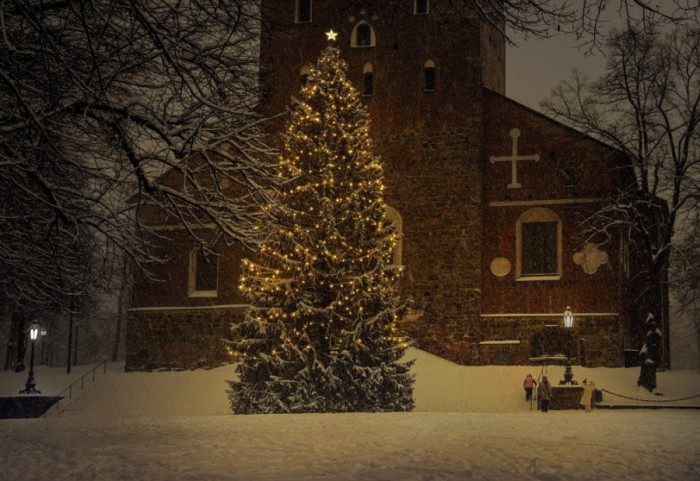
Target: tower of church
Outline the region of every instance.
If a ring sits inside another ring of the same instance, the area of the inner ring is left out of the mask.
[[[482,253],[481,218],[483,136],[484,86],[503,94],[505,82],[505,42],[474,13],[449,7],[447,2],[409,0],[378,2],[315,0],[265,0],[262,12],[278,27],[264,33],[261,51],[261,67],[265,93],[264,114],[271,116],[283,111],[304,80],[304,76],[327,42],[324,32],[332,30],[338,33],[336,42],[349,66],[349,77],[359,89],[370,112],[372,134],[385,166],[386,201],[390,206],[389,216],[399,223],[404,237],[394,258],[406,267],[401,294],[413,297],[413,310],[402,325],[421,347],[462,362],[476,363],[475,350],[467,349],[466,341],[475,341],[481,302],[480,275]]]

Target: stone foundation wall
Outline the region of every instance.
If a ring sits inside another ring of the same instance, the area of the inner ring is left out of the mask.
[[[478,347],[480,365],[498,364],[525,365],[534,363],[532,358],[561,355],[570,357],[575,364],[585,363],[588,367],[620,367],[624,365],[624,341],[617,316],[578,316],[573,327],[568,330],[561,325],[562,320],[557,317],[486,317],[481,319],[481,343]]]
[[[552,386],[552,394],[549,406],[549,410],[574,410],[585,409],[580,403],[583,393],[583,387],[579,386]],[[601,392],[596,390],[591,395],[591,404],[594,408],[598,399],[602,399]],[[541,410],[541,401],[539,398],[537,404],[537,409]]]
[[[126,353],[126,371],[179,370],[216,367],[232,361],[232,357],[228,350],[224,340],[230,338],[230,324],[243,318],[243,308],[171,309],[158,310],[152,309],[134,309],[129,312],[127,328]]]
[[[411,346],[428,352],[437,356],[462,365],[478,365],[478,340],[472,331],[473,326],[478,325],[478,319],[470,323],[469,319],[464,319],[451,321],[436,315],[436,317],[421,317],[415,320],[411,320],[411,316],[400,323],[400,332],[409,337]]]

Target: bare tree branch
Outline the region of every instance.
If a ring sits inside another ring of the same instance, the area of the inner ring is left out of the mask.
[[[270,172],[273,150],[266,145],[255,109],[258,99],[258,67],[261,20],[258,1],[87,0],[44,2],[29,0],[2,0],[0,6],[0,178],[3,199],[0,209],[0,286],[18,306],[44,305],[67,306],[69,297],[83,295],[86,286],[95,284],[106,274],[90,267],[86,259],[126,254],[138,268],[146,269],[149,263],[160,261],[149,243],[163,234],[152,231],[152,223],[181,223],[197,242],[209,242],[199,227],[219,230],[227,242],[256,243],[266,217],[265,208],[275,181]],[[143,206],[156,206],[160,213],[149,219],[135,214]]]
[[[677,27],[665,36],[661,34],[661,24],[655,21],[645,21],[620,32],[614,31],[606,39],[607,68],[603,78],[593,82],[577,73],[570,82],[562,83],[542,105],[547,112],[566,123],[613,146],[625,155],[634,171],[633,182],[609,201],[608,205],[590,217],[591,233],[624,232],[630,245],[644,261],[651,284],[664,281],[673,254],[678,259],[695,259],[689,251],[698,243],[678,232],[691,219],[697,220],[700,172],[700,134],[698,127],[700,116],[700,32],[697,25]],[[682,299],[698,282],[697,269],[676,269],[676,279],[685,279],[675,285]]]

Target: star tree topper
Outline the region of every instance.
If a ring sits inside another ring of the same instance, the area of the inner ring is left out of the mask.
[[[338,34],[331,29],[327,33],[326,31],[327,40],[330,41],[336,41],[337,37]]]

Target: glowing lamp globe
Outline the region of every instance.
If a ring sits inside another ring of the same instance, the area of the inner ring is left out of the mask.
[[[564,325],[567,329],[573,327],[574,319],[574,315],[569,306],[567,306],[563,316]]]

